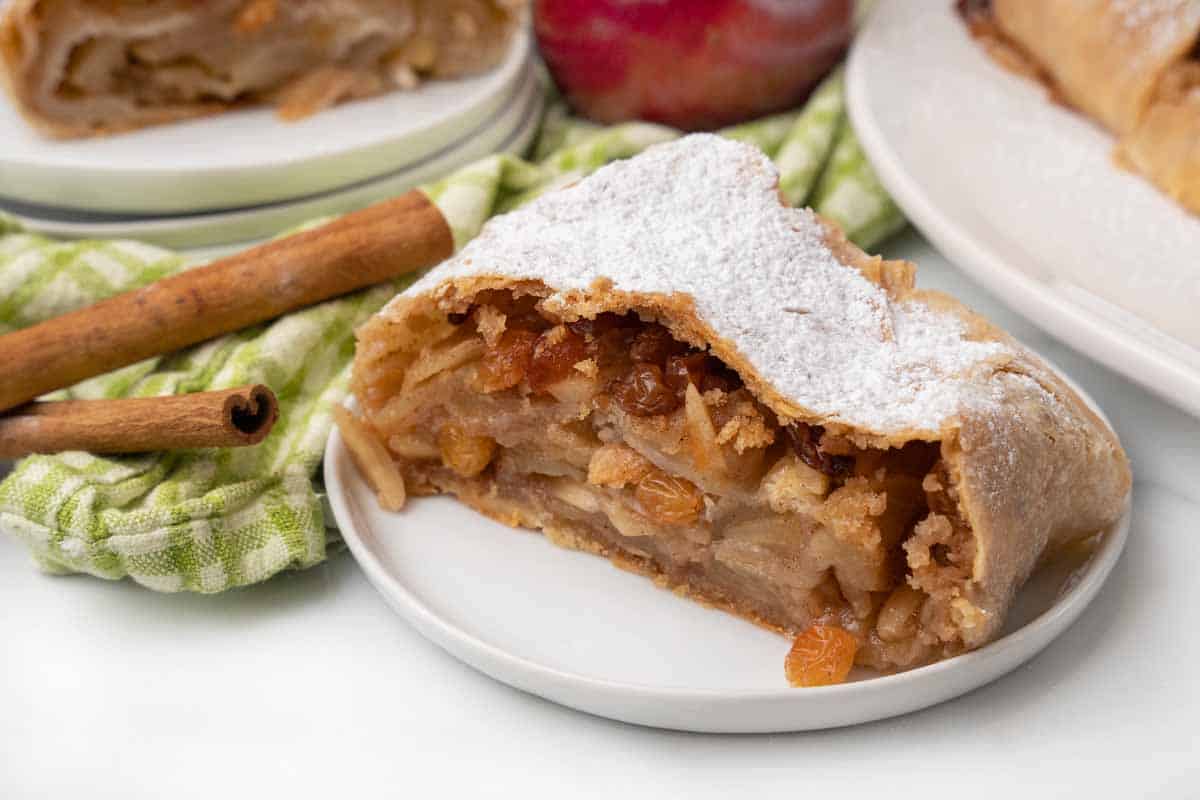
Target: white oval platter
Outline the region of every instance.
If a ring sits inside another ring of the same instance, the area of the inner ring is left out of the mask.
[[[1042,88],[997,66],[969,37],[950,0],[885,0],[879,3],[856,38],[847,69],[847,104],[858,138],[886,188],[917,228],[955,264],[1021,314],[1085,354],[1140,383],[1195,415],[1200,413],[1200,216],[1190,215],[1140,177],[1115,167],[1111,158],[1113,139],[1083,116],[1049,101]]]

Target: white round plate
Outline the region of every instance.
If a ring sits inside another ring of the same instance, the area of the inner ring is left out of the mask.
[[[883,183],[911,221],[945,255],[1009,305],[1070,345],[1200,416],[1200,217],[1190,215],[1144,180],[1112,165],[1112,138],[1081,115],[1049,101],[1039,85],[1001,69],[969,37],[950,0],[883,0],[868,18],[853,47],[847,71],[848,108],[860,141]]]
[[[532,60],[532,37],[522,28],[502,64],[481,76],[455,81],[429,81],[413,92],[398,91],[338,106],[296,122],[281,122],[270,108],[247,109],[108,137],[57,142],[38,136],[9,103],[0,98],[0,199],[72,210],[129,214],[175,214],[253,205],[295,199],[366,180],[436,152],[465,132],[476,128],[516,96]]]
[[[418,498],[397,514],[381,510],[335,429],[326,447],[324,479],[336,521],[353,556],[390,606],[426,637],[470,665],[504,683],[575,709],[630,723],[698,732],[758,733],[823,729],[887,718],[939,703],[989,683],[1033,657],[1076,620],[1100,589],[1122,552],[1129,532],[1129,512],[1104,536],[1086,565],[1061,563],[1041,569],[1020,591],[1001,638],[978,650],[916,670],[885,676],[857,668],[845,685],[795,690],[787,685],[782,664],[791,642],[748,622],[681,598],[594,555],[561,549],[536,533],[509,528],[477,514],[449,497]]]
[[[266,238],[296,224],[325,215],[341,213],[396,195],[425,182],[435,180],[466,164],[496,152],[523,153],[531,143],[539,127],[545,94],[535,71],[529,69],[518,94],[488,117],[478,129],[469,131],[424,157],[383,175],[356,184],[293,201],[219,211],[211,213],[150,217],[95,214],[51,214],[42,209],[0,204],[0,209],[17,219],[26,229],[59,238],[131,238],[173,248],[194,248]]]

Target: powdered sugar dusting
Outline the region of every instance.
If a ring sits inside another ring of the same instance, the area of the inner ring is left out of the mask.
[[[698,314],[721,338],[732,341],[761,377],[786,398],[814,412],[884,435],[912,429],[934,433],[963,406],[972,376],[1008,350],[1003,344],[965,340],[962,322],[949,314],[937,313],[916,302],[896,302],[854,268],[841,264],[823,241],[823,229],[811,211],[786,208],[778,202],[776,169],[756,148],[710,135],[692,135],[608,166],[574,186],[545,195],[519,210],[492,220],[468,247],[413,285],[404,295],[427,292],[448,278],[493,275],[539,280],[557,291],[585,289],[601,278],[611,279],[614,289],[630,292],[692,295]]]

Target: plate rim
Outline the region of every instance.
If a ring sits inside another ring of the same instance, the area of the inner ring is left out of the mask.
[[[428,606],[382,563],[367,535],[362,534],[343,474],[362,480],[335,425],[326,443],[323,474],[328,499],[342,537],[356,562],[390,607],[423,637],[467,665],[499,682],[587,713],[644,726],[701,732],[753,733],[826,729],[893,717],[941,703],[989,684],[1035,657],[1075,623],[1105,585],[1124,551],[1131,528],[1133,493],[1131,486],[1122,516],[1105,531],[1096,550],[1075,575],[1075,583],[1059,594],[1052,605],[1020,628],[977,649],[918,668],[838,685],[804,688],[745,689],[663,686],[608,679],[555,667],[509,651],[463,629]],[[599,708],[594,698],[654,699],[704,704],[713,709],[767,702],[789,707],[842,699],[869,702],[880,696],[896,695],[892,706],[881,712],[850,711],[834,723],[766,724],[762,726],[713,723],[666,724],[656,721],[661,709],[642,714]],[[1109,427],[1111,422],[1091,396],[1048,360],[1043,359]],[[574,689],[592,693],[588,699],[564,698],[563,691]],[[345,402],[352,410],[358,405],[352,396]],[[464,513],[478,513],[463,506]],[[967,678],[953,683],[954,676]]]
[[[539,82],[534,70],[526,70],[519,81],[511,86],[505,96],[506,102],[493,109],[477,124],[430,149],[419,151],[376,174],[326,189],[267,202],[216,207],[173,213],[124,213],[25,203],[0,193],[0,210],[11,215],[48,222],[95,225],[146,225],[160,223],[185,222],[189,219],[230,216],[318,201],[340,193],[350,192],[373,183],[385,181],[420,168],[457,151],[468,149],[477,140],[507,126],[506,134],[528,122],[536,103],[529,99]]]
[[[912,224],[954,264],[1021,316],[1083,354],[1144,387],[1194,416],[1200,416],[1200,372],[1112,323],[1078,305],[1061,303],[1043,282],[1010,265],[1007,260],[959,226],[935,204],[889,143],[871,107],[869,51],[885,1],[870,15],[851,48],[846,67],[846,108],[858,139],[881,183]],[[1125,312],[1154,334],[1179,341],[1132,312]],[[948,1],[942,13],[954,13]]]

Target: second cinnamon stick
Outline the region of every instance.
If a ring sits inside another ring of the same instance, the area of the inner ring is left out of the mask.
[[[12,408],[49,392],[144,359],[169,352],[282,315],[290,311],[436,264],[453,253],[453,237],[441,211],[416,189],[400,197],[348,214],[323,226],[281,239],[117,296],[78,311],[0,337],[0,410]]]
[[[79,450],[102,454],[134,453],[174,449],[248,446],[262,441],[271,430],[278,416],[278,405],[274,394],[266,386],[255,385],[229,389],[172,396],[102,400],[77,400],[31,403],[0,417],[0,459],[14,459],[33,454]]]

